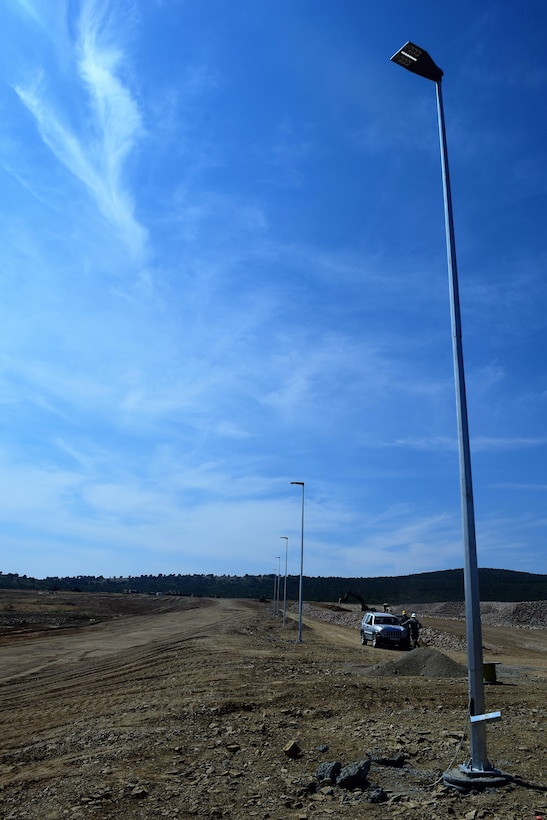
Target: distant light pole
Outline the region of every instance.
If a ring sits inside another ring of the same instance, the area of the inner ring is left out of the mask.
[[[280,556],[275,556],[278,561],[277,578],[277,593],[276,597],[275,616],[278,617],[279,615],[280,588]]]
[[[283,619],[282,623],[284,627],[286,623],[287,594],[287,585],[288,563],[288,537],[284,536],[279,537],[286,541],[285,562],[284,588],[283,607]]]
[[[299,606],[298,610],[299,612],[298,633],[297,642],[302,642],[302,617],[303,595],[303,572],[304,550],[304,482],[294,481],[290,485],[298,485],[302,487],[302,501],[301,524],[301,556],[300,567],[299,590]]]
[[[459,294],[447,145],[441,86],[443,73],[426,51],[408,41],[390,60],[418,75],[434,82],[436,89],[442,172],[449,283],[459,450],[461,499],[465,558],[464,577],[467,644],[471,760],[466,764],[444,775],[447,785],[501,785],[506,782],[507,776],[496,770],[488,762],[486,748],[486,720],[499,718],[500,712],[485,715],[481,621],[472,479],[464,369]]]

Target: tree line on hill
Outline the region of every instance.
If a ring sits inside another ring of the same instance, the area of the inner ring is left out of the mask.
[[[86,592],[124,592],[210,597],[271,599],[277,586],[275,573],[263,575],[165,574],[106,578],[101,576],[50,577],[38,579],[15,573],[0,573],[0,589],[67,590]],[[464,600],[463,569],[441,571],[402,576],[369,578],[323,577],[303,577],[303,596],[306,601],[336,602],[349,591],[369,604],[387,603],[391,606],[406,602],[421,603]],[[480,568],[479,573],[480,598],[484,601],[520,601],[547,600],[547,575],[505,570]],[[298,600],[299,577],[294,575],[287,578],[287,599]],[[280,599],[284,596],[284,579],[280,577]]]

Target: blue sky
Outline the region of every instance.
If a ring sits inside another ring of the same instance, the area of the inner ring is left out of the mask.
[[[289,537],[289,573],[299,570],[301,490],[290,481],[305,481],[305,574],[378,577],[463,566],[456,424],[443,208],[434,85],[393,65],[388,59],[408,38],[426,48],[445,72],[443,86],[453,191],[473,472],[479,566],[547,573],[547,139],[547,6],[544,1],[460,3],[347,0],[12,0],[0,7],[1,430],[0,467],[1,571],[38,576],[162,573],[260,574],[275,571]]]

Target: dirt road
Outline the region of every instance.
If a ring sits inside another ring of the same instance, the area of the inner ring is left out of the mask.
[[[226,600],[221,607],[211,599],[206,599],[193,608],[183,599],[171,598],[167,608],[163,607],[158,612],[152,605],[144,618],[142,614],[101,622],[91,618],[86,629],[74,631],[62,630],[40,634],[39,641],[20,640],[2,643],[2,667],[0,671],[0,686],[7,679],[6,675],[17,677],[40,674],[42,680],[50,676],[64,678],[68,668],[83,661],[92,661],[92,667],[88,672],[92,672],[96,662],[101,666],[112,664],[119,667],[121,657],[124,663],[129,661],[132,655],[138,658],[145,647],[153,647],[160,652],[172,644],[177,645],[189,638],[195,638],[209,633],[212,627],[225,617],[234,602]],[[181,610],[186,614],[181,620]]]
[[[1,816],[13,820],[81,818],[254,818],[324,820],[328,818],[456,818],[525,820],[547,811],[545,760],[545,696],[547,688],[547,631],[485,627],[484,644],[500,664],[499,685],[487,687],[487,708],[502,710],[503,720],[488,727],[488,751],[492,763],[517,778],[501,790],[461,795],[438,782],[445,768],[468,759],[468,741],[461,738],[466,725],[467,679],[444,675],[432,648],[403,653],[360,647],[357,630],[306,617],[302,644],[297,643],[294,619],[283,628],[266,604],[248,601],[117,596],[58,595],[45,600],[32,593],[20,596],[0,590],[0,614],[6,615],[0,635],[0,786]],[[367,789],[345,789],[317,781],[314,775],[319,764],[331,761],[347,763],[372,759]],[[426,626],[457,634],[463,625],[458,621],[423,619]],[[422,660],[425,672],[407,676],[412,657]],[[292,760],[283,750],[293,740],[302,752]],[[428,660],[436,660],[437,677],[427,676]],[[466,661],[462,653],[450,652],[440,658]]]

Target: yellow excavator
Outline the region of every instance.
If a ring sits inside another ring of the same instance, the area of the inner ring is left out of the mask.
[[[352,591],[348,590],[345,594],[338,599],[338,604],[346,603],[352,599],[360,603],[361,607],[361,611],[365,612],[368,611],[376,611],[374,607],[369,607],[368,605],[360,595],[356,594]]]

